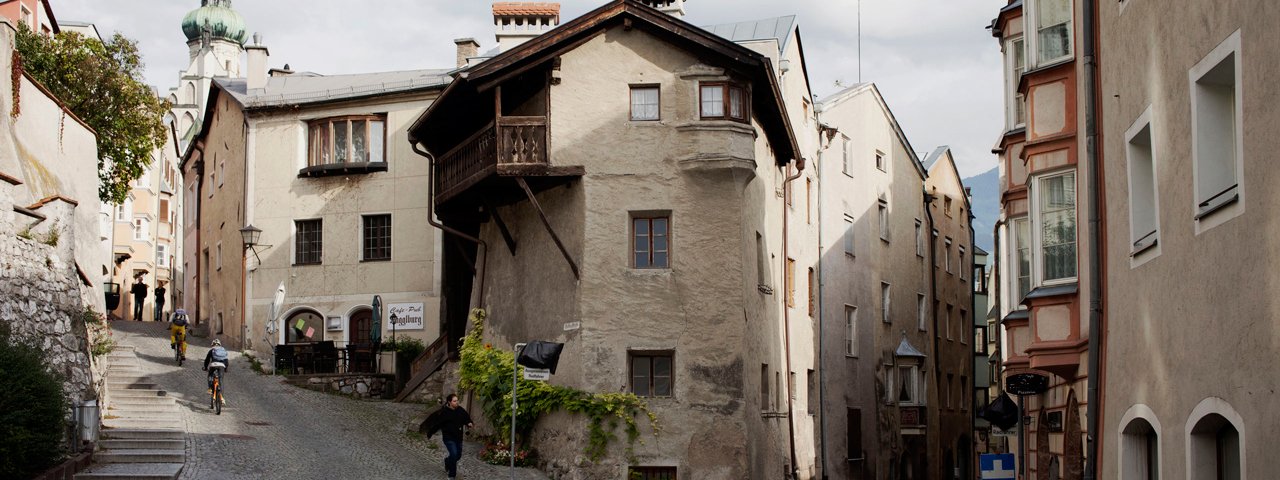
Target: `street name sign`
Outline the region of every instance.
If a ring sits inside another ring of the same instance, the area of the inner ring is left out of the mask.
[[[538,369],[525,367],[523,379],[543,381],[549,380],[551,373],[549,369]]]

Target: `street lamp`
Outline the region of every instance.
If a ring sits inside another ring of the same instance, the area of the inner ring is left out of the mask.
[[[395,336],[397,325],[397,316],[395,313],[391,313],[389,317],[389,321],[391,326],[392,334],[392,344],[396,344],[396,334]]]
[[[245,319],[247,300],[248,287],[246,279],[247,273],[247,256],[246,251],[252,250],[260,267],[262,262],[256,250],[257,247],[270,248],[272,245],[260,245],[259,242],[261,236],[262,230],[250,224],[240,229],[243,247],[242,249],[241,290],[241,316],[240,323],[242,331],[241,333],[242,343],[248,335],[247,326]]]
[[[250,224],[240,229],[240,231],[244,250],[252,250],[260,264],[261,260],[257,255],[256,247],[270,248],[273,245],[260,245],[259,242],[261,236],[262,230]]]

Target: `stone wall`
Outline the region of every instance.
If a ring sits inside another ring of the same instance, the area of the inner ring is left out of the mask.
[[[378,374],[334,374],[322,375],[305,375],[291,376],[288,381],[293,385],[313,390],[353,397],[359,399],[373,399],[394,398],[394,375]]]
[[[15,337],[32,342],[45,352],[47,364],[51,370],[63,376],[64,390],[69,404],[97,398],[98,382],[93,374],[85,316],[86,306],[82,299],[81,285],[73,266],[58,254],[53,247],[17,236],[12,232],[0,232],[0,321],[12,329]]]

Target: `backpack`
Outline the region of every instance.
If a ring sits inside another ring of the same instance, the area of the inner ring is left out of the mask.
[[[212,360],[218,362],[226,363],[228,356],[227,352],[224,347],[219,346],[215,347],[211,350]]]
[[[184,327],[188,325],[188,317],[185,315],[175,315],[172,321],[172,325],[179,327]]]

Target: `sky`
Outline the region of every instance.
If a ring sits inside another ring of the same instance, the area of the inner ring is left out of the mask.
[[[996,158],[990,151],[1002,129],[1002,64],[998,44],[986,28],[1005,0],[686,0],[686,20],[696,25],[729,23],[796,14],[812,89],[818,100],[860,80],[877,84],[916,152],[923,156],[939,145],[950,145],[962,177],[974,176],[995,167]],[[483,52],[495,45],[490,1],[461,0],[237,0],[231,4],[244,18],[250,33],[260,33],[271,54],[268,66],[327,74],[359,73],[449,67],[455,66],[455,38],[472,37],[479,41]],[[179,72],[188,66],[188,51],[180,25],[186,13],[200,6],[199,0],[58,0],[52,3],[58,19],[95,23],[104,37],[118,32],[137,41],[146,65],[145,80],[165,93],[177,84]],[[566,22],[603,4],[606,0],[561,0],[561,19]],[[861,12],[861,78],[859,74],[858,14]]]

